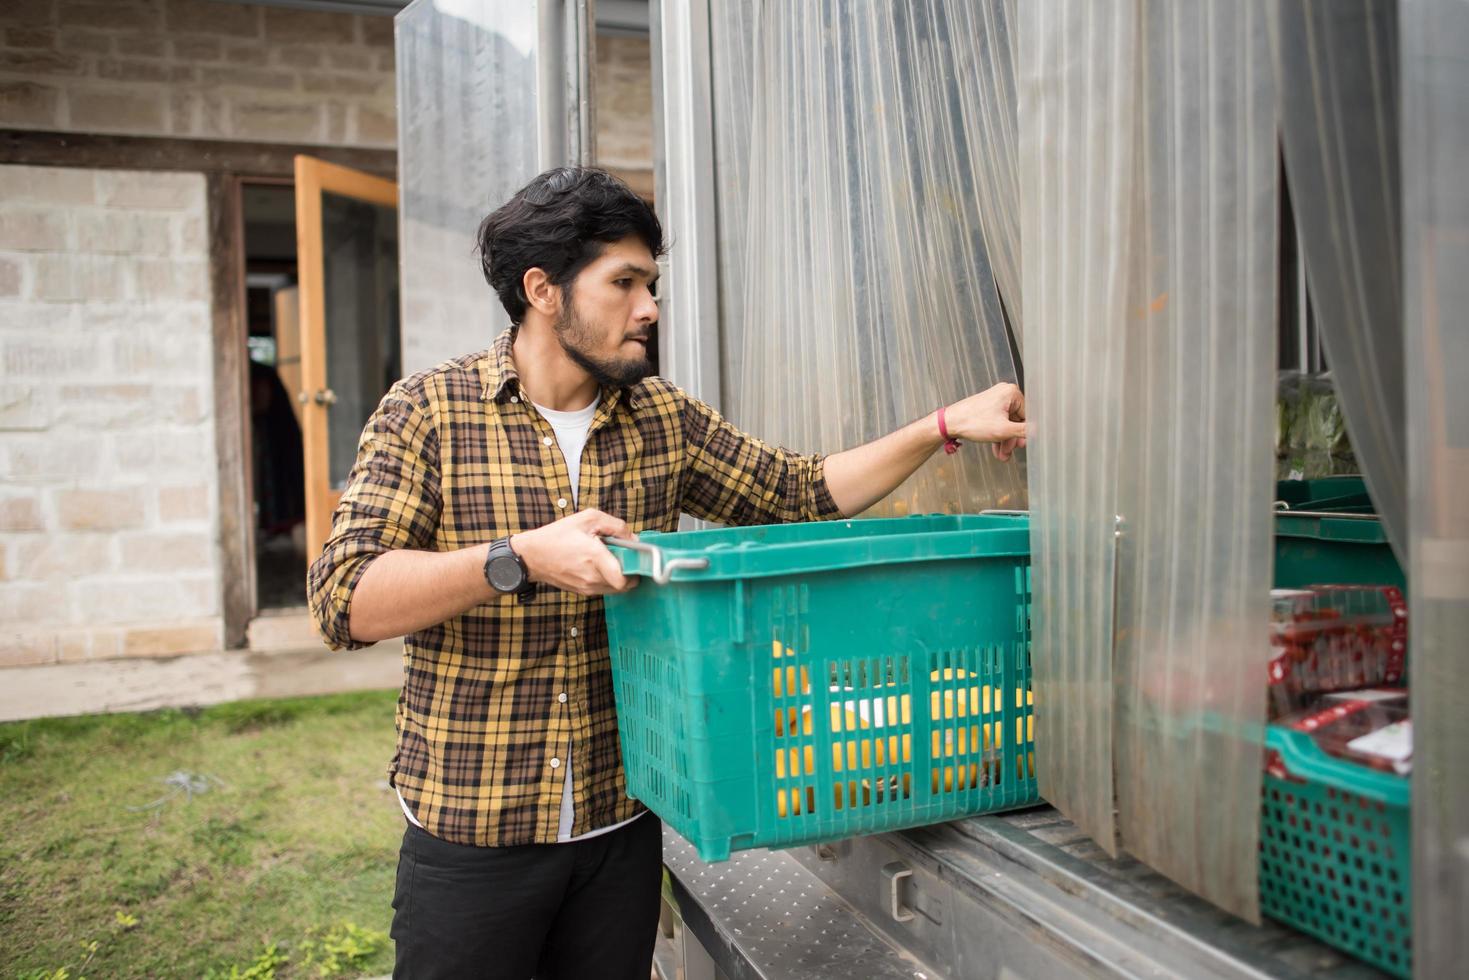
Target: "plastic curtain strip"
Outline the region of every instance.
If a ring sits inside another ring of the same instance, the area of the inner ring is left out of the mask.
[[[1410,665],[1415,752],[1413,780],[1413,951],[1416,977],[1460,976],[1469,957],[1469,768],[1463,755],[1469,739],[1469,514],[1461,495],[1469,481],[1469,186],[1465,166],[1469,153],[1469,7],[1462,0],[1415,0],[1401,4],[1402,144],[1405,309],[1410,517]]]
[[[1130,852],[1212,902],[1246,918],[1259,918],[1256,870],[1264,666],[1270,571],[1276,268],[1277,171],[1274,92],[1263,1],[1227,4],[1141,0],[1132,4],[1082,5],[1050,1],[1023,4],[1020,24],[1022,240],[1027,363],[1034,430],[1031,461],[1035,574],[1035,657],[1040,791],[1110,851],[1120,841]]]
[[[1143,2],[1141,165],[1138,173],[1144,213],[1130,255],[1144,288],[1126,312],[1125,418],[1119,463],[1120,535],[1115,663],[1117,702],[1115,772],[1123,844],[1130,853],[1228,911],[1258,922],[1257,858],[1269,592],[1273,555],[1274,430],[1277,285],[1278,151],[1267,0],[1222,4],[1204,0]]]
[[[1283,0],[1276,6],[1281,140],[1316,318],[1355,453],[1387,534],[1401,562],[1405,559],[1407,483],[1403,356],[1400,220],[1398,5],[1395,0]]]
[[[721,391],[731,392],[738,374],[737,366],[741,361],[745,326],[743,284],[746,278],[746,234],[749,221],[748,174],[755,76],[754,59],[757,4],[746,0],[710,0],[711,77],[713,90],[716,197],[718,228],[717,260],[720,289]]]
[[[1028,0],[1020,6],[1018,71],[1023,300],[1026,319],[1033,583],[1033,661],[1040,793],[1115,856],[1112,662],[1118,454],[1120,450],[1127,310],[1133,302],[1129,250],[1137,200],[1132,181],[1138,142],[1134,117],[1138,94],[1137,12],[1132,4],[1087,5],[1094,16],[1085,17],[1067,0]]]
[[[397,40],[403,363],[405,374],[425,369],[449,357],[486,346],[509,321],[482,276],[474,249],[479,221],[538,172],[537,6],[510,0],[418,0],[396,17]]]
[[[802,451],[833,452],[875,438],[939,406],[1017,375],[984,242],[973,177],[983,158],[977,121],[964,118],[965,87],[986,83],[978,73],[956,71],[955,23],[966,1],[826,3],[766,3],[756,12],[743,277],[725,278],[724,287],[742,289],[741,319],[725,326],[737,351],[724,392],[730,418],[749,430]],[[977,446],[951,456],[939,454],[875,512],[972,511],[1026,506],[1023,466],[999,463]],[[721,249],[737,240],[721,231]]]
[[[956,57],[954,72],[961,74],[976,73],[979,83],[960,86],[961,109],[967,128],[979,134],[974,147],[979,151],[969,159],[987,250],[996,282],[1018,345],[1023,349],[1018,134],[1018,103],[1015,74],[1017,18],[1015,0],[985,0],[977,3],[955,4],[951,38]]]

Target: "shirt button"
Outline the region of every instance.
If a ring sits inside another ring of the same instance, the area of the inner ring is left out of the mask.
[[[519,400],[518,396],[512,395],[509,400],[511,404],[518,404]]]
[[[575,626],[570,629],[570,636],[574,638],[578,636],[578,630]]]
[[[551,768],[555,769],[559,767],[561,763],[559,759],[554,757],[550,759],[550,764]]]
[[[568,698],[567,693],[560,693],[558,696],[558,701],[563,704],[567,702]]]
[[[564,497],[557,500],[557,507],[561,509],[565,509],[568,503],[568,502]]]
[[[553,443],[552,437],[544,437],[542,441],[545,446],[550,447]]]

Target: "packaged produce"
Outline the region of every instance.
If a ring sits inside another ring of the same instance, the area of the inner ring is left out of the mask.
[[[1412,765],[1412,733],[1407,689],[1402,688],[1373,688],[1322,695],[1312,706],[1280,720],[1284,727],[1310,735],[1319,747],[1328,754],[1360,764],[1402,775],[1410,774]]]
[[[1307,707],[1315,695],[1370,686],[1401,684],[1405,678],[1407,642],[1407,606],[1401,591],[1391,586],[1324,585],[1301,589],[1281,589],[1272,591],[1271,650],[1269,665],[1270,712],[1275,719]]]

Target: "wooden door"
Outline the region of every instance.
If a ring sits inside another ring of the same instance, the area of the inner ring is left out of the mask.
[[[308,562],[320,554],[355,458],[359,434],[383,395],[401,373],[399,317],[397,187],[394,182],[309,157],[295,157],[296,220],[298,255],[301,390],[294,393],[301,406]]]

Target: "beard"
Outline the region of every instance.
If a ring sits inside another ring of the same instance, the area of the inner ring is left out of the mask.
[[[590,353],[597,338],[596,330],[580,316],[568,291],[567,300],[553,328],[559,343],[568,356],[602,386],[624,388],[632,386],[650,375],[651,363],[646,353],[630,358],[602,358]]]

